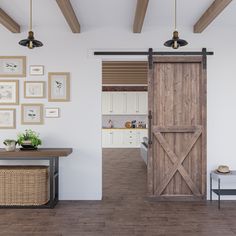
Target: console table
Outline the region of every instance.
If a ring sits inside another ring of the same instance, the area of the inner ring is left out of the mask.
[[[58,203],[59,183],[59,157],[64,157],[69,155],[73,152],[72,148],[39,148],[41,149],[30,151],[24,151],[17,149],[16,151],[10,152],[5,151],[5,149],[0,149],[0,160],[45,160],[49,161],[49,165],[50,179],[49,181],[50,185],[50,193],[49,191],[50,196],[49,201],[47,204],[38,206],[0,206],[0,208],[54,208],[54,206]]]
[[[210,176],[210,201],[212,201],[212,192],[214,192],[217,196],[218,194],[218,209],[220,209],[220,204],[221,196],[224,195],[236,195],[236,189],[221,189],[221,181],[223,178],[236,177],[236,170],[233,170],[228,173],[224,174],[219,173],[216,171],[211,171]],[[218,187],[217,189],[213,189],[212,183],[214,179],[215,180],[218,182]]]

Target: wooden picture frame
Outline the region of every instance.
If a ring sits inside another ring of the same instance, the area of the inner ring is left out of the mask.
[[[0,105],[18,105],[19,103],[19,81],[17,80],[0,80]]]
[[[24,81],[24,98],[45,98],[45,89],[46,85],[45,81]]]
[[[54,107],[52,108],[46,107],[45,110],[45,117],[48,118],[59,118],[60,116],[60,109],[58,107]]]
[[[0,56],[0,77],[26,77],[26,57],[24,56]]]
[[[70,101],[70,73],[66,72],[49,72],[48,75],[48,101],[51,102],[66,102]]]
[[[29,70],[29,74],[33,76],[39,76],[44,75],[44,66],[42,65],[30,65]]]
[[[27,104],[22,104],[21,107],[21,124],[24,125],[39,125],[43,124],[43,104],[35,104],[29,103]]]
[[[0,108],[0,129],[15,129],[16,127],[16,109],[6,108]]]

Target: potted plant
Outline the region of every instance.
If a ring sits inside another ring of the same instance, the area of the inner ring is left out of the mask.
[[[8,151],[15,151],[16,147],[17,141],[12,139],[6,139],[6,141],[5,139],[3,143],[5,146],[5,150]]]
[[[18,137],[17,143],[22,146],[22,149],[25,150],[32,150],[37,149],[38,146],[42,144],[42,142],[40,138],[39,139],[39,134],[34,131],[30,130],[32,129],[28,129],[24,131],[26,132],[24,133],[19,133],[17,137]]]

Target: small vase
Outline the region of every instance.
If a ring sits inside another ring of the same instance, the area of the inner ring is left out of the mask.
[[[6,144],[5,145],[5,150],[8,151],[15,151],[16,147],[16,143],[14,142]]]

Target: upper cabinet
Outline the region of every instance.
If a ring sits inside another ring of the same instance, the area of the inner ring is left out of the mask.
[[[136,93],[137,109],[138,107],[137,111],[137,114],[147,114],[148,112],[148,93],[146,92],[139,92],[141,93]]]
[[[147,115],[147,107],[148,103],[147,96],[147,92],[103,92],[102,95],[102,114],[107,115],[112,115],[110,114],[117,115]]]

